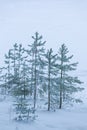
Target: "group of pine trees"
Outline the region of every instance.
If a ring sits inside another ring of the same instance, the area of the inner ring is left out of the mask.
[[[73,55],[69,56],[68,57],[69,53],[68,49],[65,44],[62,44],[60,48],[58,49],[58,53],[54,54],[53,50],[51,48],[46,51],[45,46],[46,41],[43,41],[43,37],[38,34],[40,33],[36,32],[34,36],[32,36],[33,41],[31,45],[30,43],[27,48],[25,48],[20,44],[15,43],[12,49],[9,49],[8,53],[5,56],[5,65],[1,70],[1,74],[0,79],[1,87],[4,92],[4,94],[8,94],[13,96],[15,100],[14,104],[16,113],[18,118],[18,120],[23,120],[24,118],[28,119],[29,118],[31,114],[35,114],[35,110],[37,109],[37,101],[42,97],[43,99],[47,99],[47,103],[46,101],[48,111],[52,110],[59,108],[61,109],[63,105],[72,101],[78,100],[72,95],[76,92],[83,90],[80,85],[82,82],[77,78],[79,77],[75,77],[69,72],[76,70],[77,64],[79,63],[71,63],[71,61],[73,57]]]

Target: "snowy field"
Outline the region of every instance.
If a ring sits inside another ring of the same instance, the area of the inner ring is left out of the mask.
[[[13,121],[12,118],[13,118],[13,114],[12,110],[11,101],[7,100],[5,101],[0,101],[0,130],[87,130],[87,110],[86,106],[85,108],[80,106],[80,109],[78,106],[75,110],[75,108],[71,109],[65,109],[59,110],[55,112],[42,111],[42,110],[37,112],[38,117],[37,118],[34,122],[22,123]]]

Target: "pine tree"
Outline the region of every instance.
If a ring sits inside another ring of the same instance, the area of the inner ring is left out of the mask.
[[[14,103],[18,119],[19,120],[23,120],[23,119],[28,117],[28,102],[26,98],[26,97],[28,94],[29,93],[28,88],[28,84],[26,80],[26,74],[25,61],[25,57],[23,56],[24,54],[24,47],[23,49],[22,44],[17,45],[16,43],[14,46],[13,54],[12,57],[13,61],[14,75],[13,74],[14,79],[13,86],[14,84],[13,90],[13,94],[15,98],[15,103]]]
[[[14,44],[12,50],[11,48],[7,56],[6,54],[5,56],[6,59],[5,62],[7,66],[8,74],[7,72],[8,76],[6,77],[8,80],[7,84],[10,83],[11,85],[11,95],[13,95],[15,100],[15,103],[14,104],[17,116],[18,121],[19,120],[23,120],[24,118],[27,119],[28,117],[29,109],[28,105],[29,107],[29,103],[27,99],[25,98],[28,96],[29,92],[29,87],[28,80],[27,71],[28,69],[25,63],[26,57],[24,53],[24,47],[23,49],[22,44],[16,44],[18,43]]]
[[[8,54],[5,55],[5,65],[7,70],[6,74],[7,73],[8,84],[9,83],[11,83],[10,87],[11,86],[14,86],[12,84],[15,84],[17,82],[18,76],[18,72],[19,64],[18,66],[19,58],[18,53],[19,55],[18,51],[19,52],[18,48],[18,44],[16,42],[13,46],[13,48],[9,50]]]
[[[54,96],[56,96],[56,92],[57,88],[56,83],[57,78],[56,80],[57,72],[57,62],[56,64],[57,59],[57,55],[55,55],[57,54],[53,55],[53,51],[51,48],[49,51],[48,49],[46,56],[45,54],[46,59],[45,63],[47,67],[47,74],[46,81],[48,85],[47,89],[48,93],[48,110],[49,112],[51,108],[54,107],[55,102],[55,100]],[[52,108],[54,109],[56,108]]]
[[[58,64],[59,72],[60,76],[58,77],[59,85],[59,106],[60,110],[62,107],[62,103],[66,101],[67,102],[68,102],[70,98],[70,102],[73,98],[71,97],[72,93],[77,92],[81,90],[83,90],[83,88],[77,87],[77,84],[81,84],[82,83],[78,78],[78,77],[71,76],[69,75],[71,71],[77,70],[76,69],[78,63],[77,62],[75,63],[70,63],[70,61],[73,57],[73,55],[69,56],[68,55],[69,52],[67,46],[66,48],[65,44],[62,44],[60,48],[59,47],[58,58],[58,62],[59,66]]]
[[[5,73],[4,77],[5,81],[5,86],[7,86],[8,90],[9,93],[11,90],[11,88],[13,80],[12,71],[11,61],[12,49],[9,49],[8,53],[6,54],[5,55]],[[6,70],[7,70],[7,71],[6,72]]]
[[[31,88],[33,89],[34,101],[34,110],[36,107],[37,93],[37,92],[39,88],[38,87],[40,84],[41,79],[42,81],[43,68],[41,60],[42,62],[41,58],[42,60],[43,57],[45,50],[44,48],[45,42],[46,41],[42,42],[42,38],[44,37],[38,35],[40,34],[37,32],[36,31],[35,36],[32,36],[32,38],[34,41],[31,45],[27,45],[29,46],[29,50],[27,50],[29,57],[30,55],[30,61],[29,59],[31,66],[31,85],[32,87]]]

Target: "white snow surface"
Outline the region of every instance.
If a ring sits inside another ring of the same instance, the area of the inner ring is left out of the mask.
[[[41,110],[37,111],[37,114],[38,116],[36,120],[32,122],[16,122],[12,120],[13,116],[12,108],[12,104],[10,100],[4,100],[6,101],[1,101],[0,104],[0,130],[87,130],[87,107],[82,106],[83,104],[78,107],[78,106],[73,108],[72,110],[71,108],[67,109],[58,110],[55,112],[49,112],[45,110]]]

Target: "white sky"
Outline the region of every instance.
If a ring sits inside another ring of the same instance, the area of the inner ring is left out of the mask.
[[[86,60],[87,52],[87,4],[86,0],[0,0],[0,63],[2,63],[4,54],[7,53],[8,49],[11,48],[14,43],[21,43],[25,46],[30,43],[31,43],[31,36],[37,31],[41,34],[43,35],[43,39],[47,41],[46,46],[48,48],[52,47],[55,51],[61,45],[59,44],[65,43],[69,49],[72,55],[73,53],[74,55],[74,59],[79,62],[79,69],[84,70],[86,70],[87,64],[87,58]]]

